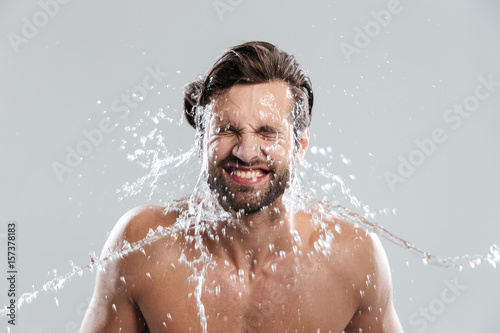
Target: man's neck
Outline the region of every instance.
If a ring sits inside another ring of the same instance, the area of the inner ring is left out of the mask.
[[[268,263],[273,259],[279,257],[281,251],[289,252],[292,248],[292,235],[290,231],[292,226],[292,218],[291,213],[287,212],[280,199],[270,206],[258,212],[253,214],[237,216],[231,223],[223,224],[218,228],[219,242],[216,246],[219,251],[222,250],[225,257],[229,257],[237,269],[242,269],[245,273],[252,272],[256,275],[263,270]]]

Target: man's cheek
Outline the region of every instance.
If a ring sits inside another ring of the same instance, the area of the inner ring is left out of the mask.
[[[214,146],[209,147],[209,156],[216,159],[218,157],[217,155],[219,151],[219,150],[218,146],[214,145]]]
[[[266,153],[267,153],[273,157],[277,157],[282,158],[288,155],[287,153],[289,149],[288,148],[285,144],[285,142],[281,140],[279,140],[268,146],[265,149]]]
[[[206,149],[208,158],[211,159],[216,158],[217,153],[219,150],[219,143],[216,141],[209,141],[207,144]]]

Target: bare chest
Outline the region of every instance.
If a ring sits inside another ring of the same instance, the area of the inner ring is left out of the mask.
[[[323,332],[342,332],[351,319],[357,307],[350,288],[341,276],[334,276],[319,263],[304,262],[276,264],[271,270],[253,278],[235,270],[216,265],[202,269],[178,265],[171,267],[164,272],[158,271],[150,274],[142,285],[138,304],[151,332],[203,332],[205,327],[207,332],[315,332],[319,329]]]

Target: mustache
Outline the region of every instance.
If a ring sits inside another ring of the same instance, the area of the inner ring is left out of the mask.
[[[219,166],[223,166],[229,164],[229,163],[238,165],[239,166],[251,168],[251,167],[264,166],[270,170],[270,171],[274,171],[275,170],[274,165],[276,164],[272,161],[265,160],[259,160],[253,161],[250,163],[245,162],[238,158],[232,155],[231,155],[221,160],[218,164]]]

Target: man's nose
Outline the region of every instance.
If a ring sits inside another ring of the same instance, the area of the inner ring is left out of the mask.
[[[258,158],[261,153],[261,150],[257,139],[255,134],[251,133],[242,133],[239,137],[234,147],[232,152],[234,156],[241,160],[242,162],[249,163]]]

